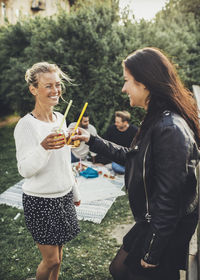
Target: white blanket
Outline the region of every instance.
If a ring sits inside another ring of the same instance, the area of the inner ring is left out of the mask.
[[[104,167],[93,167],[102,172],[102,174],[98,178],[87,179],[81,176],[78,176],[77,179],[81,196],[81,205],[78,207],[76,207],[78,219],[83,220],[91,221],[95,223],[100,223],[105,216],[107,212],[117,197],[126,194],[121,190],[124,185],[124,177],[115,177],[115,179],[109,179],[104,177],[103,174],[109,175],[109,170]],[[19,209],[23,209],[22,202],[22,185],[24,180],[22,180],[10,188],[0,195],[0,204],[5,204]]]

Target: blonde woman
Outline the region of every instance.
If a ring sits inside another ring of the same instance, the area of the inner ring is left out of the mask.
[[[72,172],[71,163],[71,152],[69,147],[64,143],[64,137],[56,132],[52,132],[55,127],[59,127],[63,117],[61,113],[54,111],[54,106],[58,104],[62,91],[63,81],[71,82],[69,78],[57,65],[44,62],[34,64],[26,73],[25,79],[28,84],[30,92],[35,98],[35,105],[33,110],[20,119],[15,128],[14,135],[16,146],[16,154],[19,173],[26,179],[23,185],[23,202],[25,221],[28,228],[42,255],[42,260],[37,268],[36,277],[37,280],[57,280],[59,276],[59,272],[62,259],[62,249],[64,244],[76,237],[80,230],[78,223],[74,204],[78,206],[80,203],[80,199],[75,180]],[[66,129],[65,123],[62,129]],[[59,140],[54,138],[59,136]]]

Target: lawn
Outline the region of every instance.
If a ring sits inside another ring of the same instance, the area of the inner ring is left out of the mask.
[[[77,238],[70,242],[64,247],[63,262],[59,280],[107,280],[112,279],[108,271],[109,264],[119,247],[112,235],[112,231],[118,224],[130,223],[132,220],[128,202],[127,196],[122,196],[117,199],[108,212],[101,224],[95,224],[91,222],[80,221],[81,231]],[[0,259],[0,280],[24,280],[29,277],[34,277],[37,266],[41,259],[40,255],[33,241],[31,236],[27,230],[24,222],[23,211],[4,205],[0,205],[0,234],[1,232],[0,245],[1,250]],[[0,194],[14,184],[18,182],[21,178],[17,171],[15,155],[15,148],[13,136],[14,124],[0,129],[0,143],[1,147],[0,160]],[[18,219],[13,220],[17,213],[21,213]]]

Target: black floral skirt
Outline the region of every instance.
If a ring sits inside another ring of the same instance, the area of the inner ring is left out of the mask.
[[[45,245],[62,245],[71,240],[80,232],[75,207],[73,201],[73,196],[72,191],[66,195],[62,197],[54,198],[45,198],[27,195],[23,193],[23,201],[24,213],[26,225],[33,237],[34,241],[40,244]]]

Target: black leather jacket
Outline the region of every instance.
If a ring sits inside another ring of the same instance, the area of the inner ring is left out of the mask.
[[[199,160],[199,151],[195,141],[193,133],[183,118],[176,114],[168,111],[165,111],[160,118],[147,132],[141,142],[136,144],[133,148],[128,149],[107,141],[99,137],[91,137],[88,143],[90,150],[100,153],[118,163],[126,166],[125,177],[125,184],[128,190],[130,206],[136,222],[138,222],[146,219],[150,222],[150,226],[143,249],[144,255],[144,260],[149,263],[155,264],[159,263],[159,259],[169,239],[182,219],[197,209],[198,198],[197,191],[197,185],[195,169]]]

